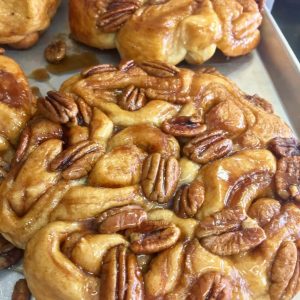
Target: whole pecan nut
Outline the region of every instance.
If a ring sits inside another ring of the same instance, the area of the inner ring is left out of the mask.
[[[145,61],[139,64],[140,68],[148,74],[152,76],[154,76],[162,78],[174,77],[175,76],[179,73],[179,69],[176,67],[172,65],[159,61]]]
[[[270,141],[268,145],[268,149],[273,152],[274,155],[279,158],[283,157],[298,156],[300,155],[300,145],[295,138],[286,138],[276,137]]]
[[[213,300],[217,299],[222,300],[228,300],[232,299],[232,283],[228,277],[218,272],[207,272],[199,277],[196,281],[192,286],[187,300],[200,300],[198,299]]]
[[[294,286],[295,277],[293,276],[299,267],[298,256],[296,245],[291,241],[284,241],[280,246],[275,257],[274,261],[272,265],[271,274],[271,283],[269,291],[271,299],[283,299],[283,294],[284,296],[288,288],[290,283]],[[297,283],[299,278],[296,278]],[[285,299],[290,299],[289,297]]]
[[[51,171],[62,171],[62,177],[68,180],[73,179],[77,179],[86,176],[102,153],[101,148],[97,143],[89,141],[83,141],[71,146],[62,152],[51,162],[50,167]]]
[[[281,207],[280,202],[274,199],[265,198],[261,198],[254,202],[250,207],[247,213],[251,218],[256,220],[260,226],[264,226],[271,221],[271,219],[280,213]]]
[[[106,254],[103,259],[101,268],[100,273],[100,291],[102,299],[120,299],[124,300],[127,299],[140,300],[144,299],[144,291],[143,278],[137,262],[136,256],[128,251],[124,245],[119,245],[108,250]]]
[[[286,200],[291,199],[298,201],[300,201],[300,156],[294,156],[292,157],[284,157],[279,160],[277,166],[277,170],[275,176],[275,180],[276,188],[278,195],[282,198]]]
[[[50,43],[46,48],[44,52],[44,55],[47,61],[52,64],[57,64],[59,63],[65,58],[66,54],[67,47],[65,42],[61,40],[57,40]]]
[[[167,202],[172,196],[176,189],[179,179],[180,174],[180,170],[178,162],[174,156],[171,156],[167,158],[163,157],[160,153],[154,153],[147,157],[144,162],[143,166],[142,175],[142,179],[141,183],[143,191],[148,200],[163,203]]]
[[[53,91],[49,91],[46,97],[39,99],[38,103],[38,107],[42,114],[49,119],[54,122],[62,123],[63,124],[68,123],[71,119],[75,118],[78,112],[78,108],[73,98],[67,95],[60,92]]]
[[[178,227],[171,223],[161,220],[152,221],[148,220],[141,223],[138,227],[128,230],[127,234],[129,234],[131,241],[130,247],[133,252],[139,254],[150,254],[162,251],[172,246],[176,243],[179,238],[180,234],[180,230]]]
[[[238,207],[234,208],[225,208],[221,211],[207,217],[200,222],[196,229],[195,233],[198,238],[201,238],[212,235],[218,235],[230,231],[238,229],[246,218],[247,217],[242,208]]]
[[[136,87],[134,85],[130,85],[126,88],[125,88],[118,102],[119,106],[124,109],[130,111],[134,111],[139,109],[143,107],[146,103],[145,89]]]
[[[203,184],[197,181],[193,181],[190,185],[184,185],[179,189],[178,190],[174,198],[174,205],[173,207],[178,216],[185,218],[194,217],[199,209],[202,205],[205,199],[205,192]]]
[[[162,126],[162,130],[165,132],[174,136],[183,137],[192,137],[200,134],[207,130],[207,126],[203,123],[202,119],[196,116],[181,116],[177,117],[174,117],[170,119],[163,122]]]
[[[80,98],[76,101],[78,109],[78,113],[76,117],[76,123],[81,126],[87,126],[90,124],[92,116],[92,108],[81,98]]]
[[[214,254],[222,256],[227,255],[232,255],[237,254],[241,252],[247,251],[257,246],[265,240],[266,236],[264,230],[255,224],[248,223],[246,219],[241,225],[241,229],[236,231],[231,232],[227,232],[220,235],[214,235],[202,238],[200,242],[204,247]]]
[[[96,65],[83,70],[81,73],[81,76],[85,78],[89,77],[93,75],[100,74],[108,72],[112,72],[117,71],[117,68],[115,66],[108,64],[99,64],[101,65]]]
[[[100,15],[97,21],[97,25],[102,31],[106,33],[110,33],[118,31],[126,22],[131,16],[139,7],[139,5],[138,1],[123,1],[118,0],[116,1],[112,1],[107,8],[106,12]]]
[[[232,151],[233,145],[231,139],[226,138],[227,133],[221,130],[218,130],[202,134],[194,138],[189,143],[185,145],[183,149],[183,153],[192,160],[196,162],[201,164],[205,164],[209,162],[223,157],[227,155]]]
[[[30,300],[31,296],[31,294],[27,284],[27,282],[25,279],[21,279],[17,281],[14,287],[14,288],[11,300]]]
[[[98,227],[98,231],[101,233],[115,233],[119,231],[122,231],[126,229],[133,228],[138,226],[147,219],[147,215],[144,209],[139,206],[135,205],[126,205],[128,206],[113,208],[108,210],[102,213],[97,219]]]

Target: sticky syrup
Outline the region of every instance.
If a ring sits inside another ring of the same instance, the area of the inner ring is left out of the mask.
[[[61,74],[68,73],[73,71],[77,71],[84,68],[89,67],[93,65],[99,64],[99,61],[94,53],[84,52],[82,52],[84,53],[67,55],[59,64],[48,64],[46,67],[47,71],[50,73],[58,75]]]
[[[49,80],[50,78],[50,76],[48,72],[45,68],[41,68],[37,69],[33,71],[32,72],[29,76],[29,78],[33,79],[40,82],[44,82]]]

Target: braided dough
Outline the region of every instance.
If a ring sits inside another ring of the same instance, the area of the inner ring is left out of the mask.
[[[270,103],[256,95],[250,96],[240,91],[236,85],[212,68],[206,68],[196,72],[155,61],[127,61],[118,66],[102,65],[92,67],[64,82],[59,92],[51,91],[38,104],[38,114],[34,116],[23,131],[16,152],[15,163],[0,187],[0,231],[12,244],[25,249],[24,271],[30,289],[37,300],[112,299],[263,299],[291,299],[299,290],[299,262],[300,210],[297,205],[300,200],[300,146],[289,127],[273,113]]]

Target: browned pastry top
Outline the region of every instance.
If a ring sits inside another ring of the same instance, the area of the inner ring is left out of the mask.
[[[33,46],[39,38],[39,36],[49,25],[50,21],[55,13],[58,6],[59,6],[60,0],[10,0],[8,1],[1,1],[0,6],[0,13],[1,17],[0,26],[0,44],[7,44],[15,48],[27,48]]]
[[[81,0],[70,0],[69,5],[69,17],[72,36],[77,40],[88,45],[102,49],[117,48],[123,59],[134,59],[138,61],[151,60],[158,60],[173,64],[176,64],[185,59],[189,62],[200,64],[212,57],[218,47],[226,56],[237,56],[247,54],[256,47],[260,39],[259,27],[262,21],[261,6],[257,4],[255,0],[132,0],[107,0],[103,1],[93,0],[89,1]]]
[[[300,186],[300,146],[289,127],[273,113],[271,105],[261,97],[245,95],[229,80],[212,68],[202,69],[196,72],[155,61],[134,62],[129,60],[117,66],[101,65],[90,68],[66,81],[59,92],[51,91],[38,103],[38,112],[28,123],[21,136],[14,160],[13,167],[0,187],[0,231],[9,241],[25,250],[25,274],[30,289],[37,300],[117,299],[290,299],[298,292],[299,270],[298,250],[300,229]]]

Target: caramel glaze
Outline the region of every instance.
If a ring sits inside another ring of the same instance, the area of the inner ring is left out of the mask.
[[[37,81],[41,82],[48,81],[50,79],[50,75],[49,74],[45,68],[39,68],[33,71],[32,72],[29,76],[31,78]]]
[[[88,52],[84,52],[79,54],[75,53],[75,54],[68,55],[58,64],[49,64],[46,66],[46,70],[51,73],[54,74],[62,74],[88,67],[92,65],[96,65],[100,63],[99,62],[95,54],[93,53]]]
[[[17,108],[21,107],[24,103],[28,102],[29,95],[28,94],[22,87],[16,79],[14,75],[8,72],[1,70],[0,71],[0,101],[12,107]]]

